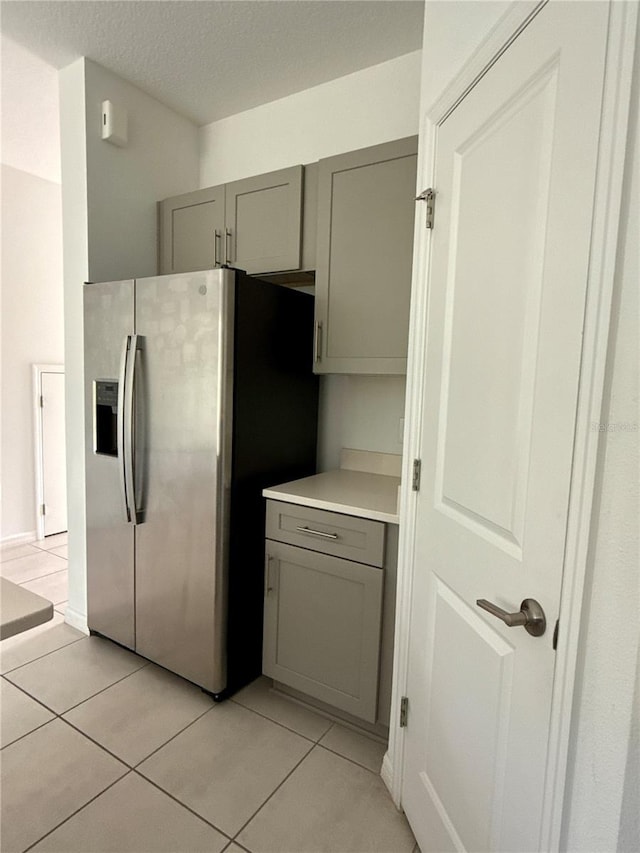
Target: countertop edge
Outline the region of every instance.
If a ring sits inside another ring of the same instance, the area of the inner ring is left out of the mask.
[[[265,498],[298,505],[321,509],[353,516],[394,524],[399,524],[399,515],[359,506],[314,498],[277,491],[272,488],[265,488],[262,493]]]

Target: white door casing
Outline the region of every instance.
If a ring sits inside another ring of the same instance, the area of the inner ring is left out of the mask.
[[[36,465],[37,535],[39,539],[67,530],[65,428],[64,367],[60,365],[33,365],[35,403],[36,443],[35,453]]]
[[[608,15],[607,4],[581,4],[580,28],[565,7],[553,3],[541,13],[445,121],[446,110],[433,125],[427,170],[438,194],[430,260],[424,384],[412,402],[416,454],[423,457],[422,486],[406,536],[405,555],[415,544],[413,578],[405,578],[399,599],[413,599],[408,681],[403,682],[403,628],[399,616],[395,709],[402,691],[410,696],[410,723],[400,768],[400,737],[391,737],[397,779],[403,775],[402,802],[423,849],[553,849],[540,839],[557,837],[558,814],[549,817],[549,787],[561,791],[563,758],[546,761],[551,719],[551,750],[565,750],[557,715],[571,688],[558,683],[552,709],[555,660],[551,639],[559,608],[563,555],[574,561],[580,548],[567,526],[574,440],[582,478],[593,454],[576,413],[581,360],[589,386],[579,402],[583,415],[599,404],[581,349],[587,277],[606,291],[606,269],[593,270],[592,224],[611,247],[616,241],[592,215]],[[518,610],[521,599],[531,596],[542,602],[550,622],[546,635],[535,640],[521,628],[511,629],[475,608],[475,598],[488,598],[509,610]],[[562,609],[571,621],[557,675],[570,683],[576,639],[576,599],[581,587],[574,567]],[[633,53],[613,13],[608,53],[628,58]],[[597,195],[606,189],[614,218],[619,165],[600,174]],[[604,149],[624,135],[624,116],[613,123],[604,116]],[[606,85],[605,100],[624,104],[625,74]],[[602,332],[590,334],[589,321],[601,299],[587,303],[586,342],[602,352]],[[422,374],[418,351],[411,358]],[[583,499],[573,515],[584,516]]]

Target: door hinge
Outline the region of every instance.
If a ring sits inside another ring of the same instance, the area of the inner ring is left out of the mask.
[[[44,400],[43,395],[40,395],[39,402],[40,407],[43,408],[44,406]]]
[[[426,204],[426,214],[425,227],[428,229],[433,229],[434,225],[435,201],[435,192],[432,188],[428,188],[415,198],[416,201],[424,201]]]
[[[416,492],[420,490],[421,470],[421,459],[414,459],[413,464],[412,486],[412,490]]]
[[[407,727],[408,707],[408,696],[402,696],[400,704],[400,714],[399,727]]]
[[[42,504],[41,505],[41,515],[45,516],[46,514],[46,507],[44,503]]]
[[[559,620],[556,620],[556,622],[554,630],[552,644],[553,650],[557,650],[558,641],[559,627]]]

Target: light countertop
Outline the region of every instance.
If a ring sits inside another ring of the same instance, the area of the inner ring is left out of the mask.
[[[342,469],[337,469],[264,489],[263,496],[272,499],[395,524],[399,524],[398,505],[398,488],[400,484],[400,477]]]
[[[4,639],[48,621],[53,618],[53,604],[48,600],[2,577],[0,581],[1,602],[0,613],[0,639]]]

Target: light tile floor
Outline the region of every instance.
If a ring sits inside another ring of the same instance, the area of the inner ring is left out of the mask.
[[[61,533],[31,543],[3,547],[0,551],[0,575],[52,601],[57,612],[64,615],[68,597],[67,546],[67,533]]]
[[[51,622],[0,643],[2,853],[41,851],[64,853],[193,853],[197,851],[241,853],[411,853],[418,848],[406,820],[395,808],[378,774],[385,749],[384,745],[336,723],[273,692],[267,678],[258,679],[230,700],[217,706],[196,687],[106,640],[85,636],[64,624],[60,613]],[[31,559],[39,554],[21,550],[1,565],[32,560],[10,570],[26,584],[55,573],[56,564]],[[34,577],[35,563],[55,571]],[[41,553],[65,546],[59,542],[46,549],[33,544]]]

